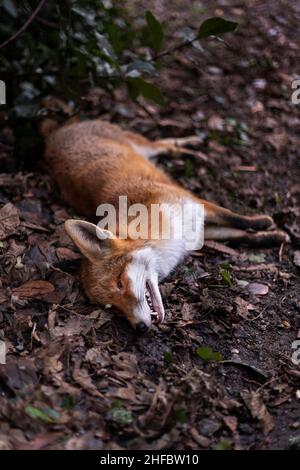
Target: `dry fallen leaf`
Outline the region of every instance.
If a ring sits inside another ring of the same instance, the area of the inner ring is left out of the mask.
[[[291,325],[289,321],[284,319],[283,321],[282,319],[281,326],[286,329],[290,329],[291,327]]]
[[[208,121],[208,125],[209,129],[213,130],[222,131],[224,128],[224,123],[225,125],[223,118],[219,117],[221,116],[214,115],[210,117]]]
[[[236,417],[234,416],[224,416],[223,420],[225,425],[229,428],[232,433],[235,433],[237,428],[238,422]]]
[[[43,434],[38,434],[34,439],[29,442],[23,442],[16,440],[14,440],[14,448],[18,450],[39,450],[44,448],[48,446],[57,440],[62,436],[62,433],[41,433]]]
[[[296,251],[294,252],[294,256],[293,260],[294,264],[298,267],[300,267],[300,251]]]
[[[98,368],[102,367],[106,367],[111,364],[110,363],[110,354],[102,348],[100,347],[95,347],[88,349],[85,356],[85,361],[90,362],[88,363],[92,364]]]
[[[202,447],[204,448],[208,448],[210,444],[210,439],[202,435],[198,432],[196,428],[191,428],[190,431],[190,433],[194,441]]]
[[[102,394],[101,394],[93,383],[91,378],[88,373],[86,369],[81,369],[78,362],[77,364],[76,362],[73,372],[73,378],[75,381],[77,383],[88,393],[92,396],[97,397],[102,397]]]
[[[71,260],[80,259],[82,256],[80,254],[76,253],[70,249],[65,247],[60,247],[56,249],[56,253],[59,259],[62,260]]]
[[[250,109],[253,114],[264,111],[264,107],[263,103],[259,101],[255,101],[252,105]]]
[[[266,407],[259,392],[243,392],[241,397],[245,400],[246,405],[251,413],[252,417],[258,420],[261,426],[263,434],[266,435],[274,428],[274,424],[273,419]]]
[[[112,355],[112,359],[114,366],[115,373],[120,377],[129,379],[130,378],[134,377],[137,373],[138,367],[136,355],[135,355],[131,353],[124,352],[113,356]]]
[[[2,292],[0,289],[0,304],[1,304],[7,301],[8,300],[6,294],[5,296],[5,291],[3,290]]]
[[[68,450],[98,450],[102,449],[103,445],[103,444],[100,438],[95,437],[94,433],[87,433],[82,436],[76,437],[78,436],[74,436],[69,439],[68,440],[65,445],[65,449]]]
[[[240,297],[236,297],[234,301],[237,307],[237,314],[243,317],[248,317],[249,311],[251,311],[255,310],[255,306],[253,304],[249,303],[245,300]]]
[[[54,337],[71,337],[77,335],[83,334],[84,335],[88,333],[92,326],[92,322],[91,320],[79,317],[74,317],[68,319],[64,324],[54,327],[51,332]]]
[[[275,129],[274,132],[266,137],[266,142],[270,144],[277,152],[281,152],[285,149],[289,142],[289,136],[286,131],[282,130]]]
[[[233,171],[242,172],[256,172],[257,170],[257,166],[253,165],[237,165],[232,168]]]
[[[9,236],[13,234],[16,228],[20,223],[18,211],[16,207],[12,204],[10,203],[6,203],[0,210],[0,240],[2,240]]]
[[[248,289],[252,294],[257,295],[264,295],[268,294],[269,288],[267,285],[258,283],[251,283],[248,285]]]
[[[123,400],[127,400],[133,402],[137,401],[136,400],[135,388],[129,383],[126,387],[120,387],[111,391],[107,392],[106,396],[108,397],[112,397]]]
[[[8,435],[6,434],[1,433],[0,436],[0,451],[8,450],[12,450],[12,446],[11,441]]]
[[[230,256],[237,257],[239,256],[239,252],[226,245],[222,244],[222,243],[210,240],[205,240],[205,247],[207,247],[215,251],[226,254]]]
[[[13,288],[12,291],[13,295],[14,295],[21,299],[41,298],[53,292],[55,288],[50,282],[42,280],[32,280],[34,281],[29,281],[16,288]]]
[[[18,360],[15,358],[11,358],[6,364],[6,365],[0,368],[0,381],[5,384],[7,388],[14,392],[21,390],[25,393],[26,390],[33,390],[36,386],[38,382],[38,378],[35,365],[33,361],[26,359]]]

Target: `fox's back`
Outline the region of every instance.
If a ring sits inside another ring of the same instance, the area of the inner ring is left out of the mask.
[[[130,203],[141,202],[147,203],[149,197],[153,198],[153,192],[156,186],[172,184],[169,178],[146,159],[142,157],[136,149],[149,142],[141,136],[123,131],[120,127],[101,120],[94,120],[67,125],[53,132],[48,138],[46,142],[45,158],[53,174],[61,189],[63,198],[79,212],[87,216],[94,216],[96,208],[100,203],[110,203],[115,204],[120,194],[127,195]]]

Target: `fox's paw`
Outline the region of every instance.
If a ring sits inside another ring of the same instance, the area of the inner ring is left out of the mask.
[[[263,231],[255,233],[249,232],[247,233],[239,239],[232,240],[232,245],[243,243],[255,247],[270,247],[279,246],[283,243],[290,243],[290,238],[288,234],[282,231],[278,230],[274,230],[272,231]]]
[[[248,228],[250,228],[253,230],[258,231],[265,230],[273,226],[274,224],[272,217],[265,215],[259,215],[255,216],[252,216],[248,217]]]

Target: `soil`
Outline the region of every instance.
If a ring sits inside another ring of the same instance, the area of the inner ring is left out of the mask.
[[[225,36],[227,45],[213,38],[193,47],[165,56],[157,79],[168,100],[163,109],[145,103],[140,106],[130,102],[123,91],[117,91],[113,100],[100,90],[94,91],[87,114],[91,117],[100,116],[153,138],[185,136],[195,134],[203,139],[197,149],[208,156],[207,162],[192,156],[172,157],[165,155],[159,159],[162,167],[185,186],[200,196],[242,213],[264,213],[272,215],[278,227],[289,235],[291,242],[275,248],[232,247],[213,243],[188,257],[161,285],[167,315],[165,324],[142,336],[138,335],[113,308],[91,305],[84,296],[78,277],[79,254],[63,230],[63,222],[75,213],[64,203],[38,154],[30,170],[14,158],[18,142],[9,126],[1,128],[0,227],[2,241],[0,247],[0,339],[5,340],[8,353],[6,365],[0,365],[0,449],[288,449],[300,441],[300,367],[292,361],[293,342],[300,338],[300,304],[299,141],[300,107],[291,102],[291,83],[298,73],[300,1],[216,1],[213,9],[210,2],[183,2],[167,0],[153,3],[151,10],[169,25],[169,48],[179,40],[178,33],[184,24],[195,27],[207,16],[224,15],[241,23],[236,33]],[[143,1],[136,8],[143,11]]]

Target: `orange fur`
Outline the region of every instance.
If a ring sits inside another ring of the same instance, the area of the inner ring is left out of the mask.
[[[259,237],[253,235],[246,230],[264,230],[272,224],[272,219],[267,216],[242,216],[203,200],[197,198],[188,191],[181,187],[145,157],[163,152],[180,152],[178,145],[170,140],[153,142],[135,133],[123,131],[120,127],[100,120],[95,120],[70,124],[55,130],[48,138],[46,142],[45,158],[61,190],[64,199],[80,214],[94,220],[97,207],[103,203],[109,203],[118,208],[119,196],[126,195],[128,199],[128,206],[137,203],[142,203],[149,209],[151,204],[172,203],[180,199],[188,198],[204,205],[207,237],[220,240],[235,239],[249,243],[278,242],[285,240],[285,235],[280,232],[269,232]],[[118,236],[120,227],[117,227],[116,238],[107,242],[100,243],[96,236],[94,225],[78,221],[67,221],[66,230],[86,257],[82,265],[81,276],[84,288],[89,298],[96,303],[109,303],[118,307],[134,326],[137,322],[134,312],[139,302],[127,269],[128,265],[133,263],[133,254],[148,246],[155,247],[160,242],[151,240],[119,240]],[[186,143],[189,139],[183,139],[181,143]]]

